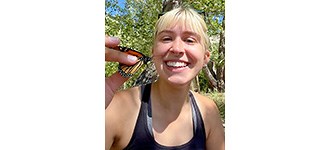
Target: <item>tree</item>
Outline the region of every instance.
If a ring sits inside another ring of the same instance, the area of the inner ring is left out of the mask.
[[[205,12],[205,20],[208,26],[209,33],[210,37],[214,39],[218,39],[218,42],[214,42],[210,48],[211,54],[211,60],[207,66],[203,68],[204,75],[208,79],[209,83],[208,89],[215,89],[220,92],[225,92],[225,33],[225,0],[201,0],[199,1],[189,0],[186,1],[191,4],[195,9],[202,10]],[[202,75],[198,76],[201,77]]]
[[[121,40],[121,45],[133,48],[145,54],[150,56],[154,32],[154,27],[159,15],[168,10],[170,10],[178,4],[188,3],[195,9],[203,12],[208,28],[208,33],[210,37],[212,45],[210,46],[211,58],[209,63],[197,77],[192,84],[195,84],[194,88],[199,92],[206,93],[216,102],[220,112],[221,119],[225,122],[225,106],[224,102],[225,82],[225,76],[224,72],[225,68],[225,8],[225,0],[201,0],[197,1],[193,0],[165,0],[164,2],[157,0],[126,0],[125,8],[119,7],[117,0],[106,0],[105,11],[105,34],[119,37]],[[148,72],[152,72],[153,69],[146,69],[146,71],[142,72],[142,68],[140,71],[127,82],[126,82],[122,88],[128,88],[135,84],[134,81],[142,81],[142,79],[137,80],[139,73],[145,74]],[[106,63],[106,76],[117,71],[117,64],[113,63]],[[168,6],[163,7],[163,5],[172,5]]]
[[[157,21],[159,14],[172,9],[184,3],[190,4],[194,9],[203,11],[206,23],[207,23],[210,37],[217,40],[215,41],[210,48],[211,54],[211,60],[207,67],[203,67],[203,73],[200,74],[193,83],[195,88],[198,92],[199,90],[207,92],[215,90],[221,92],[225,91],[224,82],[225,84],[225,77],[224,73],[225,67],[225,47],[224,43],[225,35],[224,37],[225,22],[224,18],[225,14],[224,0],[202,0],[198,1],[188,0],[165,0],[162,2],[158,0],[126,0],[126,4],[124,8],[118,7],[118,0],[106,0],[105,29],[105,33],[113,36],[117,36],[121,38],[121,45],[133,48],[145,54],[150,56],[153,38],[155,21]],[[116,64],[106,63],[106,75],[110,74],[117,70]],[[124,87],[130,87],[138,76],[136,75],[127,83],[126,83]],[[142,72],[141,70],[138,74]]]

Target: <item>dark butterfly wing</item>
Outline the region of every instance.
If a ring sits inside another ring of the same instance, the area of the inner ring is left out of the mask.
[[[120,63],[118,67],[119,73],[124,77],[130,77],[140,69],[143,64],[147,64],[151,59],[151,58],[146,56],[141,53],[130,48],[118,46],[118,47],[114,48],[123,52],[137,57],[138,59],[137,63],[136,63],[133,65],[128,65],[122,64]]]
[[[137,63],[131,66],[126,65],[122,64],[119,64],[118,70],[119,68],[119,73],[124,77],[130,77],[143,65],[143,61],[139,60]]]
[[[147,68],[140,74],[136,80],[133,85],[133,87],[136,86],[144,85],[152,83],[158,80],[158,76],[155,66],[153,62],[149,63]]]

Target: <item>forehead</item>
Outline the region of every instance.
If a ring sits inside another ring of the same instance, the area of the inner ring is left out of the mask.
[[[177,26],[175,26],[171,28],[165,29],[159,32],[158,34],[159,36],[166,35],[176,35],[178,34],[184,36],[193,36],[198,38],[199,40],[201,36],[197,33],[188,29],[187,31],[185,28],[186,27],[175,25]]]
[[[198,29],[197,28],[193,26],[193,22],[186,20],[179,19],[177,20],[173,20],[166,23],[160,24],[158,27],[157,34],[166,33],[171,33],[176,31],[180,31],[186,34],[192,34],[196,35],[200,34]]]

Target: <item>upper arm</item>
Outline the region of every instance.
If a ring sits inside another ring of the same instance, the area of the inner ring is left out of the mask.
[[[117,131],[113,128],[116,127],[113,122],[109,121],[113,118],[111,118],[111,113],[109,111],[111,110],[106,109],[105,114],[105,150],[110,150],[111,147],[114,141],[115,136],[115,132],[113,131]]]
[[[217,106],[214,101],[208,98],[197,93],[194,93],[196,96],[198,100],[198,104],[201,111],[205,127],[206,139],[206,148],[209,150],[224,150],[225,148],[225,137],[224,130],[219,111]]]
[[[121,95],[121,94],[116,93],[113,98],[113,99],[105,111],[105,150],[110,150],[115,141],[116,135],[118,135],[119,130],[118,125],[121,121],[119,116],[121,115],[125,112],[120,113],[121,105],[121,103],[125,100]]]
[[[128,142],[127,137],[128,139],[131,132],[132,131],[133,132],[135,120],[135,118],[137,118],[139,110],[139,99],[135,98],[139,97],[138,88],[131,88],[133,89],[116,92],[116,93],[113,98],[109,105],[105,111],[105,150],[110,150],[111,148],[118,149],[122,149],[123,146]]]
[[[224,130],[220,116],[219,111],[216,105],[213,101],[211,101],[209,106],[208,113],[208,118],[205,119],[207,122],[209,126],[209,132],[207,137],[206,146],[208,150],[224,150],[225,148],[225,137]]]

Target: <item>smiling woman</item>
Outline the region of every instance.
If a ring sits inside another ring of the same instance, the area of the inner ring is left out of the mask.
[[[187,9],[185,12],[179,9],[174,9],[176,10],[171,11],[160,17],[156,24],[156,29],[154,41],[153,52],[153,56],[157,71],[160,76],[164,76],[164,78],[168,78],[168,82],[169,81],[177,82],[176,85],[185,85],[193,79],[197,75],[204,65],[206,65],[209,60],[210,54],[207,48],[209,47],[209,42],[207,32],[207,28],[205,23],[200,15],[191,9]],[[188,74],[186,72],[192,72]]]
[[[224,150],[224,131],[217,106],[212,100],[198,93],[189,90],[191,82],[208,62],[210,57],[210,53],[208,49],[209,44],[206,25],[204,21],[200,15],[192,9],[187,7],[179,7],[168,12],[159,18],[156,24],[156,31],[154,37],[152,51],[152,60],[154,63],[159,77],[157,81],[153,83],[123,90],[116,93],[106,110],[106,149],[180,149],[184,150],[197,149],[209,149]]]

